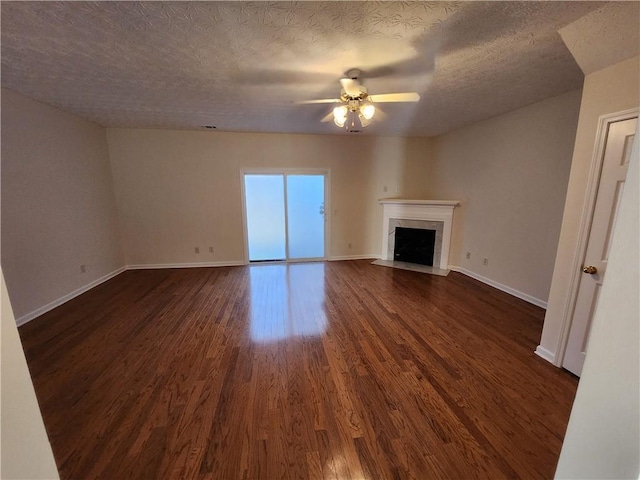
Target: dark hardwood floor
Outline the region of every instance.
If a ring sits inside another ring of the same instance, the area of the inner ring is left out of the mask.
[[[218,268],[128,271],[20,328],[20,332],[58,467],[62,479],[278,479],[283,478],[378,479],[553,478],[578,379],[533,355],[542,329],[543,310],[454,272],[446,278],[370,265],[369,261],[338,262]]]

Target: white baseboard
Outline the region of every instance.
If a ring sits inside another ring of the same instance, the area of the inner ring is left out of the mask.
[[[57,307],[114,277],[127,270],[127,267],[120,267],[112,272],[97,279],[84,286],[69,293],[61,297],[56,300],[45,305],[16,319],[17,327],[25,324],[39,316]]]
[[[538,346],[534,352],[537,355],[547,361],[555,365],[555,354],[544,348],[539,345]]]
[[[216,262],[209,262],[187,263],[150,264],[141,264],[127,265],[126,269],[129,270],[152,269],[162,269],[185,268],[219,267],[238,266],[246,265],[246,263],[242,261],[220,261]]]
[[[336,256],[332,256],[327,259],[329,261],[333,261],[354,260],[363,260],[368,259],[375,260],[380,258],[379,255],[375,254],[372,254],[368,255],[352,255]]]
[[[461,267],[457,266],[449,266],[449,269],[461,273],[477,280],[523,300],[527,302],[542,308],[547,309],[547,302],[545,302],[532,296],[507,286],[494,281],[488,278]]]
[[[227,262],[222,261],[218,262],[186,263],[158,264],[141,264],[127,265],[99,278],[80,288],[62,297],[16,319],[16,324],[20,326],[78,296],[85,292],[127,270],[181,268],[221,267],[246,265],[245,262],[237,261]],[[464,274],[479,281],[533,304],[546,309],[548,304],[529,295],[457,266],[448,266],[452,270]],[[372,254],[370,255],[360,255],[332,256],[327,260],[331,261],[355,260],[370,259],[379,259],[378,255]],[[535,353],[553,363],[554,355],[539,346]]]
[[[214,267],[241,266],[248,265],[242,261],[232,261],[230,262],[224,261],[218,262],[185,263],[157,264],[139,264],[127,265],[126,270],[152,269],[189,268]],[[357,255],[337,256],[333,256],[326,259],[328,261],[359,260],[366,259],[374,260],[379,258],[379,256],[374,254],[368,255]],[[281,264],[285,262],[275,262]],[[262,264],[262,262],[256,264]],[[320,259],[319,261],[324,261]]]
[[[97,279],[80,288],[77,289],[63,296],[16,319],[16,323],[18,327],[25,324],[34,319],[99,285],[127,270],[150,269],[177,268],[212,267],[229,266],[236,266],[245,265],[244,262],[206,262],[201,263],[160,264],[150,264],[128,265],[117,269],[112,272]]]

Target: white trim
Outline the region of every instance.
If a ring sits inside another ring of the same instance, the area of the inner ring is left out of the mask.
[[[332,261],[355,260],[376,260],[380,258],[378,254],[371,254],[367,255],[351,255],[333,256],[327,259],[328,261]]]
[[[547,309],[547,302],[543,301],[532,296],[500,283],[466,269],[458,266],[449,266],[449,269],[463,274],[511,295],[521,299],[527,302],[542,308]]]
[[[600,116],[598,124],[585,197],[583,203],[577,243],[571,265],[569,284],[569,294],[566,298],[562,313],[560,333],[557,339],[553,364],[558,367],[562,366],[568,340],[571,322],[576,304],[579,284],[578,278],[581,274],[580,268],[584,260],[586,252],[600,178],[609,128],[609,124],[620,121],[628,120],[639,116],[639,109],[635,108],[619,112]]]
[[[553,364],[555,363],[555,355],[551,352],[539,345],[538,346],[534,352],[537,355],[547,361]]]
[[[77,289],[63,296],[16,319],[16,323],[18,327],[23,325],[36,318],[46,313],[76,297],[97,286],[124,272],[128,268],[125,266],[117,269],[112,272],[97,279],[84,286]]]
[[[223,261],[219,261],[215,262],[208,262],[186,263],[149,264],[143,264],[127,265],[126,270],[159,269],[191,268],[221,267],[240,266],[246,265],[246,263],[242,261],[233,261],[229,262]]]

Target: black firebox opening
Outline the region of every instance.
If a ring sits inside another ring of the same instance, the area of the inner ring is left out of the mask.
[[[433,266],[436,231],[434,230],[396,227],[395,234],[394,260],[421,264],[424,265]]]

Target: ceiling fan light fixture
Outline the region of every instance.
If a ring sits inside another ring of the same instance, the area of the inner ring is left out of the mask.
[[[369,102],[363,103],[359,100],[353,100],[353,99],[348,102],[350,103],[337,106],[332,110],[334,124],[340,128],[345,128],[347,131],[352,132],[360,131],[360,129],[368,126],[375,113],[375,107]]]
[[[343,127],[347,119],[348,109],[346,105],[341,105],[333,108],[334,123],[339,127]]]
[[[339,106],[338,106],[333,109],[333,113],[335,118],[346,118],[348,111],[348,109],[346,105],[341,105]]]
[[[326,103],[339,104],[322,118],[321,122],[328,122],[333,118],[334,124],[340,128],[344,128],[351,133],[355,133],[368,126],[378,111],[374,103],[418,102],[421,96],[416,92],[385,93],[372,95],[360,81],[360,70],[353,69],[346,73],[346,77],[340,79],[341,88],[339,98],[329,98],[296,102],[304,104],[322,104]],[[383,120],[386,116],[382,110],[378,113],[378,118]]]
[[[359,112],[350,109],[348,112],[345,125],[344,126],[345,129],[350,132],[355,132],[359,131],[359,127],[363,126],[360,117]]]
[[[360,123],[363,128],[368,126],[370,123],[370,119],[368,119],[361,111],[358,115],[358,117],[360,121]]]
[[[374,105],[370,103],[366,103],[360,106],[360,112],[362,117],[367,120],[367,122],[373,118],[375,114],[375,110],[376,110]]]

